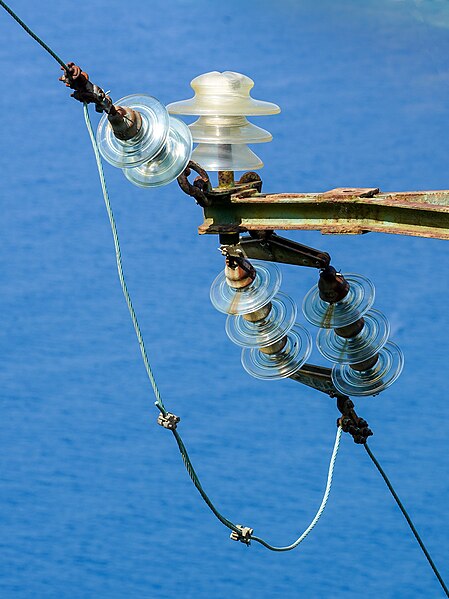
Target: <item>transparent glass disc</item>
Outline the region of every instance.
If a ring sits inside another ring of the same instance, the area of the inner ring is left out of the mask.
[[[216,277],[211,286],[210,295],[211,302],[217,310],[224,313],[237,315],[246,314],[253,312],[263,307],[275,296],[279,289],[281,282],[281,273],[275,264],[256,261],[251,261],[256,271],[256,276],[252,283],[246,287],[240,289],[236,289],[230,286],[227,281],[224,270]]]
[[[200,143],[194,150],[192,155],[192,159],[201,165],[205,170],[212,171],[230,170],[235,171],[255,170],[263,167],[263,163],[259,157],[247,146],[243,144],[236,145],[223,143],[223,144]]]
[[[124,173],[128,180],[134,184],[141,187],[155,187],[165,185],[177,178],[184,170],[189,162],[192,151],[192,139],[190,131],[187,125],[183,122],[170,116],[170,127],[169,134],[163,147],[158,155],[142,165],[134,168],[124,169]]]
[[[321,328],[318,332],[316,342],[318,349],[323,356],[331,361],[346,364],[354,364],[362,362],[375,355],[387,342],[390,331],[390,326],[386,317],[380,312],[376,310],[371,310],[364,314],[364,326],[360,333],[356,336],[348,339],[338,336],[334,330]]]
[[[306,318],[310,323],[322,328],[340,328],[356,322],[360,318],[370,309],[373,304],[375,296],[375,290],[371,281],[363,276],[355,274],[349,274],[344,276],[350,286],[348,293],[342,301],[331,304],[320,299],[318,285],[315,285],[306,295],[303,302],[303,312]]]
[[[339,364],[335,365],[332,371],[332,380],[337,390],[344,394],[352,396],[363,396],[376,395],[393,384],[400,375],[402,371],[404,363],[404,358],[401,349],[390,340],[380,351],[378,360],[374,367],[366,371],[358,372],[350,368],[349,364],[341,365]]]
[[[195,143],[226,144],[245,144],[271,142],[272,138],[271,133],[251,123],[243,116],[202,116],[189,127]]]
[[[258,348],[244,348],[242,351],[241,361],[244,368],[253,377],[266,380],[275,380],[289,377],[300,369],[307,360],[312,350],[312,341],[310,333],[303,327],[296,323],[287,335],[287,342],[283,349],[275,354],[269,355],[262,353]]]
[[[226,332],[231,341],[243,347],[265,347],[273,344],[281,340],[292,327],[295,322],[297,314],[297,308],[295,303],[289,296],[279,292],[271,301],[272,307],[267,317],[256,322],[252,322],[245,320],[243,316],[237,316],[229,315],[226,322]]]
[[[191,85],[196,95],[192,98],[172,103],[167,108],[171,114],[192,115],[238,115],[251,116],[276,114],[280,112],[279,106],[270,102],[256,100],[250,96],[250,91],[254,85],[253,80],[240,73],[228,71],[223,72],[213,71],[198,76],[191,81]]]
[[[169,131],[169,116],[165,107],[153,96],[133,94],[118,100],[117,105],[130,108],[140,113],[142,120],[142,125],[136,136],[127,141],[117,139],[105,113],[102,117],[98,126],[96,137],[100,152],[104,159],[111,164],[120,168],[126,168],[139,166],[158,154],[165,142]]]

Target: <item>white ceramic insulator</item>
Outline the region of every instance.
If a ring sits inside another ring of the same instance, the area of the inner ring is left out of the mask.
[[[199,115],[199,119],[189,126],[195,143],[199,144],[191,157],[207,170],[216,171],[234,170],[241,171],[261,168],[264,163],[245,145],[271,141],[273,136],[267,131],[247,121],[246,116],[260,116],[280,113],[280,107],[273,103],[257,100],[251,97],[250,91],[255,84],[250,78],[242,74],[228,71],[221,73],[215,71],[198,76],[190,83],[195,93],[194,98],[172,103],[167,106],[169,113],[180,115]]]
[[[172,103],[167,106],[169,113],[185,115],[227,115],[258,116],[276,114],[280,112],[280,107],[273,103],[253,99],[250,95],[250,91],[254,85],[253,80],[242,74],[230,71],[222,72],[213,71],[199,76],[192,80],[191,85],[195,92],[195,96],[190,99]]]
[[[263,163],[260,159],[248,146],[240,144],[236,145],[226,144],[199,144],[194,150],[191,158],[203,167],[206,171],[242,171],[259,169],[263,167]]]

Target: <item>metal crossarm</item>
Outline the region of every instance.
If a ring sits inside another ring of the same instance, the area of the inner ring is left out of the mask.
[[[449,190],[388,193],[381,193],[378,188],[339,188],[323,193],[292,193],[262,194],[255,191],[239,193],[238,190],[224,198],[211,202],[204,210],[204,222],[199,228],[199,234],[219,234],[235,232],[266,230],[318,230],[325,234],[358,234],[373,232],[408,235],[430,238],[449,239]]]

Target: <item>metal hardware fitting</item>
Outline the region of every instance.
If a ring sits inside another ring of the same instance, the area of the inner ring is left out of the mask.
[[[237,524],[236,526],[240,531],[231,531],[230,538],[235,541],[239,541],[247,545],[250,545],[251,537],[253,533],[253,529],[248,527],[244,527],[243,525]]]
[[[94,103],[97,112],[104,112],[110,114],[115,112],[115,108],[110,97],[98,86],[90,81],[87,73],[83,71],[79,66],[70,61],[67,65],[69,73],[61,67],[64,73],[59,80],[63,82],[68,87],[75,90],[70,96],[83,103]]]
[[[109,96],[98,86],[90,81],[88,74],[72,61],[66,64],[70,73],[63,69],[64,73],[60,80],[68,87],[75,90],[70,96],[83,103],[94,103],[97,112],[103,112],[107,113],[109,122],[116,137],[124,142],[134,137],[140,130],[142,123],[141,115],[136,111],[128,107],[115,106]]]
[[[327,266],[320,274],[318,285],[319,295],[322,300],[328,303],[333,303],[340,302],[349,293],[349,285],[342,274],[337,272],[335,268],[331,266]]]
[[[278,235],[271,230],[250,232],[250,236],[240,237],[237,243],[221,246],[229,255],[237,256],[242,254],[248,258],[275,262],[315,268],[324,269],[330,264],[330,255],[324,252],[298,243]]]
[[[353,438],[355,443],[360,444],[365,444],[368,437],[373,435],[373,433],[369,427],[367,421],[357,415],[354,409],[354,402],[346,396],[340,396],[337,400],[337,407],[343,415],[337,421],[337,426],[341,426],[343,431],[349,433]]]
[[[203,208],[210,205],[210,201],[206,194],[206,193],[212,189],[209,177],[206,171],[199,165],[193,161],[189,161],[188,165],[181,175],[177,179],[180,188],[188,195],[194,198],[199,205]],[[192,171],[196,172],[199,176],[195,179],[193,185],[188,179]]]
[[[161,426],[167,429],[171,430],[175,430],[177,427],[177,425],[180,421],[180,417],[179,417],[172,413],[165,413],[167,414],[160,413],[158,416],[157,423]]]
[[[236,182],[232,182],[229,175],[230,171],[225,172],[229,174],[226,178],[227,184],[213,188],[208,174],[200,165],[191,160],[184,171],[178,178],[178,183],[183,192],[193,197],[201,207],[206,208],[216,202],[220,203],[225,201],[229,201],[233,194],[238,193],[244,196],[260,193],[262,186],[262,182],[258,174],[254,172],[247,172]],[[187,180],[193,169],[199,175],[192,184]]]
[[[199,234],[215,234],[267,230],[318,230],[325,234],[360,234],[372,231],[393,234],[409,235],[428,238],[449,239],[449,190],[396,192],[383,193],[377,188],[339,188],[321,193],[275,193],[271,194],[253,193],[249,195],[236,191],[224,201],[211,203],[204,211],[204,222],[199,228]]]
[[[328,395],[332,398],[336,397],[340,395],[333,383],[331,375],[332,369],[324,366],[320,366],[306,363],[295,373],[289,377],[291,379]]]

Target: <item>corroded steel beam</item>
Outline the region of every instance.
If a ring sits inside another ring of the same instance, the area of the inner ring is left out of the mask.
[[[380,193],[378,188],[338,188],[324,193],[296,194],[292,193],[278,194],[261,194],[253,190],[233,194],[229,197],[214,201],[204,209],[205,221],[199,228],[200,234],[215,233],[240,232],[254,230],[319,230],[325,234],[360,234],[368,232],[377,232],[418,236],[428,238],[449,239],[449,190],[389,193]]]

